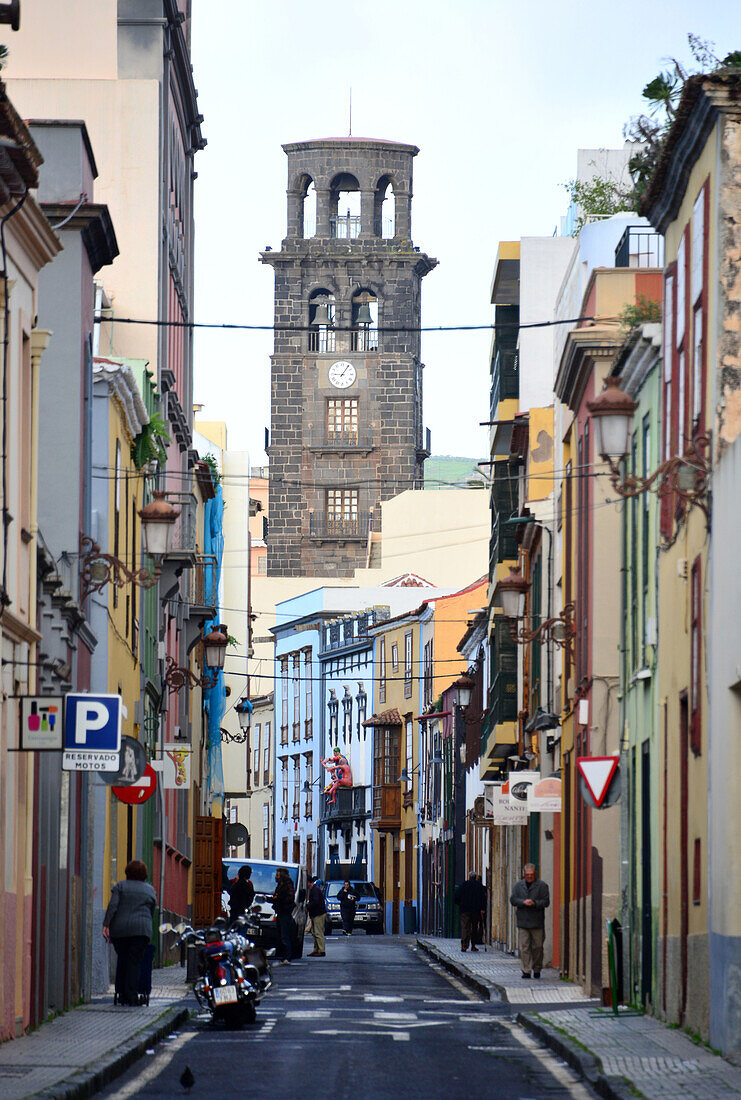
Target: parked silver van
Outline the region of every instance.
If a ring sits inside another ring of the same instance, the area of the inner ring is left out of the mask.
[[[306,869],[298,864],[258,859],[234,859],[225,857],[222,861],[225,881],[233,882],[236,878],[240,867],[247,865],[252,869],[251,881],[255,891],[254,907],[260,906],[259,920],[261,929],[259,946],[265,948],[281,946],[276,914],[271,903],[276,884],[275,879],[277,868],[285,867],[288,871],[294,886],[296,902],[293,915],[297,930],[297,941],[294,945],[293,957],[301,957],[303,953],[303,944],[307,920],[306,906],[308,882]],[[229,894],[225,888],[222,894],[222,905],[227,914]]]

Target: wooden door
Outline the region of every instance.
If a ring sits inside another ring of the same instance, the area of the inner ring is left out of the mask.
[[[221,818],[207,817],[196,817],[193,871],[194,879],[193,920],[194,927],[208,927],[221,913],[222,852],[223,848],[223,823]]]
[[[680,855],[680,1003],[680,1025],[684,1023],[687,1003],[689,911],[688,791],[689,719],[688,693],[684,690],[679,697],[680,740],[680,833],[679,837]]]

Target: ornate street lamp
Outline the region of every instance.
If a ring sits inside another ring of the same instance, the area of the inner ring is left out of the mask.
[[[116,556],[103,552],[97,542],[89,536],[83,536],[81,540],[80,579],[81,583],[80,598],[82,603],[92,592],[100,592],[110,582],[117,589],[128,583],[132,583],[141,588],[149,588],[155,584],[159,575],[157,570],[152,573],[144,568],[134,570],[130,569]]]
[[[456,705],[464,709],[470,704],[475,684],[473,680],[469,677],[467,673],[463,673],[452,685],[456,692],[455,699]]]
[[[253,707],[249,700],[245,697],[236,704],[234,709],[237,714],[239,725],[242,732],[245,733],[250,730],[251,716]]]
[[[217,671],[223,670],[225,661],[226,650],[229,643],[228,635],[226,626],[220,625],[215,627],[203,638],[204,662],[206,666]]]
[[[560,615],[546,619],[537,628],[529,629],[519,622],[525,617],[525,598],[530,586],[520,572],[518,567],[510,567],[510,575],[497,582],[494,595],[500,598],[504,616],[509,620],[513,640],[518,644],[528,644],[534,641],[551,641],[558,646],[565,649],[570,655],[572,643],[576,632],[574,622],[574,603],[566,605]]]
[[[141,520],[145,553],[156,558],[161,558],[169,552],[172,529],[181,512],[167,501],[165,492],[161,490],[155,490],[153,494],[154,499],[138,511]]]
[[[190,689],[196,686],[204,688],[210,688],[216,685],[219,671],[223,669],[227,647],[229,643],[226,625],[221,625],[214,628],[202,640],[204,651],[204,663],[206,669],[201,677],[197,677],[189,668],[177,665],[174,659],[168,655],[166,659],[167,670],[165,674],[164,681],[171,694],[185,686]]]
[[[667,494],[674,494],[687,506],[698,505],[709,520],[708,492],[711,469],[709,457],[710,437],[704,434],[697,435],[689,443],[684,454],[671,457],[657,467],[651,474],[644,478],[628,475],[621,479],[619,465],[628,455],[630,435],[636,403],[628,394],[619,389],[618,378],[608,375],[602,394],[586,404],[594,421],[595,445],[598,453],[610,466],[610,480],[614,491],[624,498],[634,497],[652,489],[661,497]]]

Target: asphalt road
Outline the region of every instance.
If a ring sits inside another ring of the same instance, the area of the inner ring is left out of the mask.
[[[192,1016],[191,1021],[101,1094],[108,1097],[184,1097],[180,1078],[187,1065],[196,1080],[189,1093],[193,1098],[243,1096],[252,1100],[297,1100],[320,1097],[330,1100],[405,1100],[510,1098],[520,1100],[572,1097],[583,1100],[594,1095],[562,1061],[542,1049],[514,1021],[510,1006],[484,1001],[432,962],[407,938],[356,934],[350,939],[334,935],[327,940],[327,958],[305,958],[274,969],[274,986],[260,1006],[256,1023],[236,1032],[213,1028],[203,1014]]]

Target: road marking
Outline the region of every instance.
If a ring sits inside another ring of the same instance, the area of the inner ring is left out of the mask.
[[[368,1003],[382,1003],[403,1002],[404,998],[401,996],[386,996],[371,994],[364,994],[364,1001]]]
[[[497,1021],[507,1029],[515,1040],[530,1051],[556,1080],[570,1090],[570,1095],[577,1100],[589,1100],[593,1094],[580,1083],[575,1073],[568,1068],[562,1061],[549,1051],[541,1047],[533,1037],[518,1025],[505,1018],[501,1018]]]
[[[170,1064],[179,1050],[193,1037],[193,1033],[183,1033],[176,1039],[170,1042],[167,1047],[162,1047],[162,1056],[149,1063],[148,1067],[138,1074],[134,1080],[115,1092],[113,1096],[118,1100],[125,1100],[125,1098],[138,1095],[143,1091],[143,1087],[162,1073],[165,1068]]]
[[[404,1012],[374,1011],[373,1015],[374,1019],[392,1021],[413,1021],[417,1020],[417,1014],[413,1012],[406,1013]]]
[[[343,1035],[353,1035],[356,1041],[359,1037],[357,1031],[348,1031],[336,1029],[326,1029],[312,1032],[313,1034],[334,1036]],[[386,1032],[379,1031],[374,1033],[374,1037],[389,1036],[396,1041],[409,1041],[409,1033],[396,1031]]]
[[[314,1010],[293,1010],[286,1012],[285,1018],[296,1020],[321,1019],[325,1019],[331,1017],[331,1010],[327,1009],[318,1009]]]

